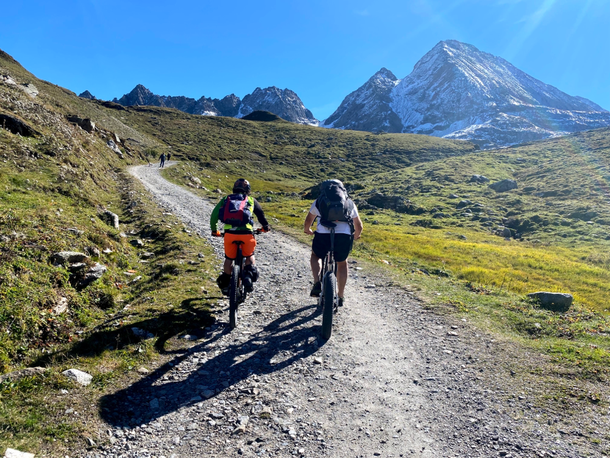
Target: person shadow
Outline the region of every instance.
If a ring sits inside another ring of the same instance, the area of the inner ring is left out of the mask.
[[[233,343],[220,353],[215,354],[215,343],[231,331],[227,325],[225,329],[215,334],[208,340],[191,348],[183,354],[176,357],[139,381],[115,393],[104,396],[100,401],[100,416],[109,424],[116,427],[131,427],[144,425],[177,410],[216,396],[254,374],[265,375],[279,371],[315,353],[319,348],[318,344],[319,326],[310,324],[321,314],[317,304],[304,306],[283,315],[266,326],[260,331],[251,335],[244,341]],[[190,358],[191,367],[196,357],[198,369],[189,368],[185,377],[181,377],[180,364]]]

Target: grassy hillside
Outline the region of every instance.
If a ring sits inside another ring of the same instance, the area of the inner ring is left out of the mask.
[[[504,150],[479,153],[474,161],[454,158],[422,164],[395,172],[376,175],[360,181],[363,189],[355,192],[355,198],[366,207],[371,203],[387,202],[389,196],[401,196],[410,201],[411,207],[418,210],[416,215],[398,214],[389,210],[364,210],[363,217],[371,223],[380,223],[373,228],[382,232],[382,226],[399,221],[401,226],[387,229],[400,239],[408,257],[434,268],[450,271],[460,278],[487,286],[502,287],[520,294],[540,290],[562,291],[574,294],[577,301],[595,310],[606,312],[610,310],[606,301],[609,285],[608,259],[610,216],[610,202],[607,195],[606,171],[610,157],[610,130],[600,130]],[[518,188],[505,192],[496,192],[488,185],[505,179],[515,180]],[[376,247],[381,250],[389,248],[386,237],[377,237]],[[472,181],[473,175],[483,175],[490,180],[487,184]]]

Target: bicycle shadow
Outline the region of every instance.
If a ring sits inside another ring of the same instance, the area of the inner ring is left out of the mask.
[[[271,374],[315,353],[319,348],[316,342],[310,343],[311,338],[317,337],[319,330],[317,325],[306,326],[320,314],[317,304],[311,304],[283,315],[243,342],[230,345],[220,354],[210,357],[186,378],[178,381],[168,380],[175,375],[168,373],[183,361],[195,354],[204,352],[213,348],[213,344],[230,331],[228,327],[205,342],[190,349],[188,353],[177,357],[141,380],[118,392],[102,397],[100,404],[100,416],[112,426],[131,427],[148,423],[180,408],[192,405],[219,394],[254,374],[259,375]]]

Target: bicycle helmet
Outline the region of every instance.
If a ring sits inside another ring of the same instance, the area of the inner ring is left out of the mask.
[[[242,192],[248,194],[250,193],[251,189],[250,183],[245,179],[241,178],[234,183],[233,189],[233,193],[238,193]]]

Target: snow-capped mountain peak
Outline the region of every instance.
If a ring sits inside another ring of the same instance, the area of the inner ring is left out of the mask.
[[[399,81],[391,71],[383,67],[371,77],[362,87],[348,95],[337,110],[321,124],[326,127],[335,127],[346,129],[373,131],[387,131],[394,132],[401,127],[398,119],[393,113],[389,105],[391,100],[389,95]]]
[[[574,131],[610,125],[610,114],[589,100],[571,96],[526,74],[502,58],[480,51],[474,46],[453,40],[440,42],[417,62],[411,74],[399,81],[386,68],[377,73],[359,89],[347,96],[337,111],[323,122],[323,126],[361,130],[395,132],[407,132],[473,140],[484,147],[501,146],[544,138]],[[384,75],[390,75],[394,85],[373,84],[376,81],[384,81]],[[345,113],[351,114],[347,120]]]

